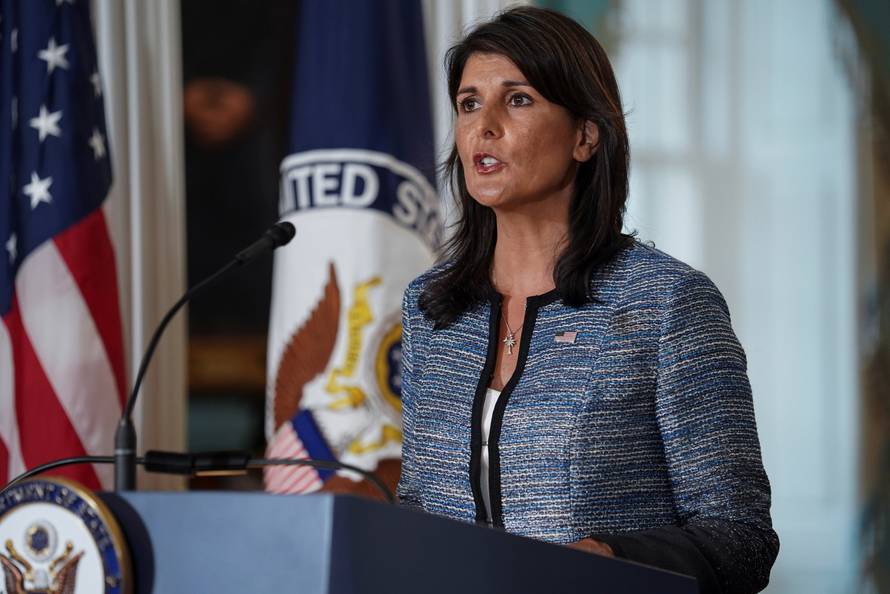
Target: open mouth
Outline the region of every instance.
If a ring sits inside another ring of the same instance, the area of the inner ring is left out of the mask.
[[[495,157],[486,153],[478,153],[474,155],[474,163],[477,173],[484,174],[493,173],[503,168],[504,164]]]

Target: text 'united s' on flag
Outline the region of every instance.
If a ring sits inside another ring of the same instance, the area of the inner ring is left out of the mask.
[[[326,1],[304,1],[298,17],[288,156],[281,163],[280,216],[296,225],[297,237],[288,246],[276,252],[272,310],[269,329],[266,428],[269,456],[337,460],[377,472],[392,488],[398,478],[402,436],[400,395],[401,301],[407,283],[430,266],[442,232],[439,201],[435,188],[435,159],[421,2],[405,0],[372,2]],[[279,493],[300,493],[322,488],[349,489],[350,478],[306,467],[270,467],[265,474],[266,489]]]

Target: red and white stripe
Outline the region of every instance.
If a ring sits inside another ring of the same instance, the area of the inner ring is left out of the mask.
[[[113,435],[125,395],[124,358],[114,254],[103,211],[98,209],[81,221],[36,249],[23,261],[15,280],[15,295],[13,305],[0,326],[0,477],[4,483],[24,470],[54,459],[84,454],[107,455],[113,451]],[[112,467],[79,465],[60,469],[56,474],[75,479],[93,489],[111,487]]]
[[[319,490],[323,483],[318,473],[314,468],[307,466],[271,466],[264,469],[264,481],[266,491],[283,494],[298,494],[307,493]],[[269,442],[266,454],[268,458],[311,458],[290,422],[285,422],[276,432]]]

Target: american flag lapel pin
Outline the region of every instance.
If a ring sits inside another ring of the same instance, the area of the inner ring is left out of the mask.
[[[554,342],[559,343],[574,344],[577,336],[577,331],[564,331],[566,332],[559,333],[555,335]]]

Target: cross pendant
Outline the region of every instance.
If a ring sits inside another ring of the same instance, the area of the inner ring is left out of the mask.
[[[502,342],[506,346],[508,355],[513,355],[513,348],[515,347],[516,343],[514,334],[512,332],[508,332]]]

